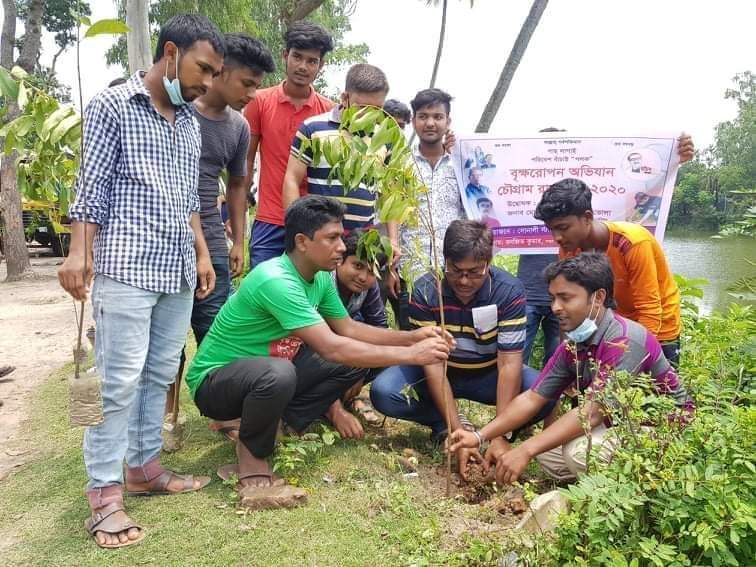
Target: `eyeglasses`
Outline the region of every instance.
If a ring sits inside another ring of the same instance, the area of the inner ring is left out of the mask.
[[[477,281],[483,279],[486,275],[488,271],[488,264],[486,264],[481,268],[470,270],[460,270],[452,265],[447,267],[444,271],[445,276],[449,279],[455,280],[459,280],[466,278],[471,281]]]

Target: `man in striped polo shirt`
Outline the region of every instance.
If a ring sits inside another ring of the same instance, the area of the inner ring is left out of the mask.
[[[433,439],[443,440],[446,435],[446,414],[450,416],[452,431],[463,426],[455,399],[467,399],[496,406],[498,415],[502,414],[515,396],[535,383],[538,372],[522,364],[526,322],[526,299],[522,284],[507,272],[490,265],[492,257],[492,233],[485,224],[470,220],[456,220],[451,222],[444,236],[444,278],[441,283],[443,297],[445,325],[457,342],[449,357],[446,381],[442,363],[426,366],[397,366],[386,369],[376,379],[371,388],[371,397],[374,407],[386,415],[431,426]],[[436,277],[433,273],[427,273],[416,281],[410,304],[409,324],[415,328],[440,325],[440,306]],[[471,458],[481,459],[477,452],[462,447],[456,454],[461,475],[466,478],[466,468]],[[502,437],[492,443],[491,457],[507,449]],[[545,405],[534,421],[545,418],[550,412],[555,401]],[[416,395],[406,395],[409,385]]]
[[[283,191],[284,209],[301,196],[299,188],[303,180],[307,177],[307,193],[322,195],[334,198],[346,205],[347,211],[343,221],[344,230],[348,231],[372,225],[375,221],[375,202],[377,195],[362,183],[357,188],[346,193],[336,178],[329,181],[330,167],[323,156],[318,164],[312,163],[312,153],[310,149],[301,150],[302,141],[317,138],[326,138],[337,135],[341,125],[341,112],[352,105],[382,107],[389,89],[385,74],[377,67],[367,64],[358,64],[351,67],[347,74],[345,88],[341,96],[340,105],[328,112],[306,119],[299,128],[292,143],[291,152],[284,180]]]
[[[476,449],[487,439],[495,438],[529,422],[546,407],[556,401],[567,388],[579,382],[580,389],[599,390],[611,379],[614,371],[623,370],[637,375],[646,374],[652,377],[658,393],[671,396],[681,412],[678,417],[687,418],[694,408],[692,402],[654,335],[641,325],[612,312],[614,279],[609,261],[601,253],[584,253],[579,256],[551,264],[545,271],[554,312],[568,340],[560,345],[532,387],[512,401],[505,413],[499,412],[494,420],[479,431],[455,430],[451,436],[453,450]],[[574,480],[578,474],[585,471],[588,441],[579,413],[579,408],[575,408],[544,429],[518,446],[498,456],[496,463],[496,479],[500,484],[516,482],[534,456],[549,475],[559,481]],[[601,461],[608,461],[616,444],[607,433],[607,418],[599,403],[589,403],[588,412],[591,427],[592,449]]]

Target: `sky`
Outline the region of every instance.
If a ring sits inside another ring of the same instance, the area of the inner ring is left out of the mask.
[[[736,73],[756,69],[756,37],[751,29],[756,18],[756,2],[732,0],[709,2],[689,0],[550,0],[490,131],[501,136],[528,135],[550,125],[584,136],[630,136],[683,130],[691,134],[698,147],[712,143],[715,124],[735,117],[735,104],[722,96]],[[449,0],[446,43],[436,86],[454,95],[452,110],[453,127],[459,134],[472,133],[532,2],[528,0],[475,0],[473,9],[467,0]],[[417,91],[428,86],[438,38],[441,7],[427,7],[424,0],[359,0],[347,41],[367,43],[370,48],[369,62],[385,70],[391,85],[390,97],[408,102]],[[104,53],[114,40],[108,36],[86,40],[82,47],[83,90],[85,102],[120,73],[120,69],[106,67]],[[74,49],[59,57],[58,66],[61,81],[72,86],[77,101]],[[93,20],[116,16],[115,5],[109,0],[93,0]],[[42,62],[50,62],[55,48],[51,37],[44,38]],[[345,69],[328,73],[329,84],[342,86]]]

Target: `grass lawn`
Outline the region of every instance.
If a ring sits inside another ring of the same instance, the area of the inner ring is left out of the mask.
[[[391,421],[382,430],[372,431],[364,442],[338,441],[287,475],[309,492],[309,504],[298,509],[246,513],[236,508],[235,491],[215,476],[216,467],[234,461],[233,446],[209,428],[183,391],[182,411],[186,414],[188,437],[181,452],[163,456],[163,463],[178,471],[213,476],[213,482],[200,493],[146,498],[126,498],[127,511],[146,528],[147,536],[141,544],[121,550],[100,550],[82,528],[89,511],[83,492],[86,481],[81,452],[82,429],[69,429],[67,418],[67,377],[72,368],[66,366],[48,380],[34,400],[29,436],[37,458],[0,484],[0,555],[3,565],[271,565],[494,565],[513,536],[511,528],[518,518],[504,512],[505,495],[499,494],[482,504],[467,504],[458,499],[444,499],[443,457],[429,446],[427,430]],[[413,448],[419,456],[419,477],[407,479],[396,460],[405,448]],[[492,409],[463,405],[482,424]]]

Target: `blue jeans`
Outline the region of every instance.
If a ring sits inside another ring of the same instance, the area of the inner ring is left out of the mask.
[[[560,335],[559,322],[557,318],[552,312],[550,306],[546,305],[533,305],[527,304],[526,309],[527,321],[525,345],[523,355],[523,362],[529,365],[534,343],[540,326],[544,332],[544,357],[541,366],[545,366],[547,362],[556,350],[560,342]]]
[[[174,381],[190,321],[194,289],[186,286],[177,294],[157,293],[130,286],[98,274],[94,281],[92,300],[96,330],[95,351],[97,368],[102,377],[104,421],[101,425],[87,428],[84,435],[84,460],[89,480],[88,489],[123,483],[122,469],[125,458],[129,467],[141,466],[157,458],[162,446],[161,430],[168,386]]]
[[[284,227],[261,221],[255,220],[252,226],[249,248],[250,262],[250,269],[264,261],[282,255],[285,249],[285,231]]]
[[[212,257],[212,263],[216,278],[215,288],[209,296],[202,300],[194,300],[191,318],[191,325],[198,347],[209,330],[218,313],[230,296],[231,284],[229,261],[228,257]]]
[[[393,366],[381,372],[372,384],[370,392],[372,404],[377,410],[387,416],[414,422],[431,427],[434,434],[442,432],[446,427],[445,420],[432,398],[421,366]],[[461,378],[453,378],[449,380],[453,394],[455,399],[466,399],[489,405],[496,405],[498,370],[495,365],[491,371],[474,376]],[[537,380],[539,372],[527,366],[523,366],[521,392],[529,389]],[[534,419],[522,427],[541,421],[550,414],[556,402],[552,401],[547,404]],[[418,395],[419,400],[412,398],[408,399],[401,391],[410,384]]]

